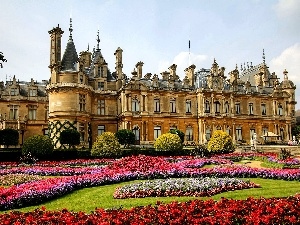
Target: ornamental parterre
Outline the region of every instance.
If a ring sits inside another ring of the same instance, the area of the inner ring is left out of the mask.
[[[270,179],[300,180],[300,169],[261,169],[235,165],[230,162],[225,164],[230,157],[225,158],[218,157],[207,159],[192,157],[176,157],[172,160],[161,157],[152,157],[140,155],[136,156],[127,157],[117,160],[113,160],[106,162],[107,166],[103,166],[103,161],[99,167],[93,162],[86,163],[80,162],[86,167],[74,167],[74,162],[68,165],[67,161],[58,167],[51,167],[51,163],[45,163],[39,162],[38,166],[35,165],[18,167],[15,165],[10,166],[6,163],[2,164],[1,174],[7,174],[20,173],[36,175],[44,175],[59,176],[64,175],[64,177],[58,177],[31,181],[17,185],[6,187],[0,189],[0,210],[4,210],[18,208],[42,203],[61,196],[76,190],[84,188],[141,179],[156,179],[179,178],[191,178],[216,177],[220,178],[227,177],[237,178],[242,177],[256,177]],[[201,165],[210,164],[212,163],[220,165],[213,168],[201,168]]]

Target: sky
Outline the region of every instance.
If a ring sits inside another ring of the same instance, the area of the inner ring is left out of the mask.
[[[167,69],[173,63],[177,64],[177,74],[183,79],[185,68],[192,64],[196,64],[196,70],[203,68],[210,68],[215,57],[218,64],[226,68],[225,75],[236,67],[251,61],[255,66],[263,61],[262,54],[264,48],[266,61],[271,73],[275,72],[283,81],[283,69],[289,71],[288,76],[296,85],[296,99],[299,103],[295,109],[300,109],[300,35],[300,0],[189,0],[185,1],[177,0],[91,0],[87,1],[77,0],[0,0],[0,50],[7,60],[0,69],[0,81],[10,80],[14,76],[21,81],[28,81],[32,78],[37,81],[50,79],[49,61],[50,39],[48,31],[59,24],[64,31],[62,39],[63,53],[67,42],[69,34],[69,21],[71,16],[73,21],[73,38],[78,54],[90,47],[90,51],[96,45],[97,31],[99,30],[101,51],[112,73],[115,69],[115,59],[114,52],[119,47],[123,49],[123,71],[126,75],[130,76],[137,62],[144,62],[143,73],[159,74]],[[190,50],[188,43],[190,39]]]

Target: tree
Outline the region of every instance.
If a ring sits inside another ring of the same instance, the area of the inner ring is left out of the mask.
[[[184,132],[180,131],[182,130],[175,129],[171,129],[169,132],[169,133],[176,134],[180,137],[182,144],[184,142],[184,138],[185,136]]]
[[[234,146],[231,136],[225,132],[220,130],[216,130],[213,134],[210,140],[209,140],[207,148],[210,152],[215,153],[226,153],[233,152],[235,147]]]
[[[65,129],[67,130],[63,130],[60,134],[60,143],[63,144],[68,144],[69,146],[69,150],[72,146],[74,149],[74,146],[80,144],[80,134],[77,130],[73,129]]]
[[[168,151],[172,152],[181,151],[183,147],[180,137],[176,134],[167,133],[162,135],[157,138],[154,144],[154,148],[157,150],[162,151]]]
[[[129,144],[130,145],[135,143],[135,135],[131,130],[125,129],[120,129],[122,130],[118,130],[115,134],[116,137],[121,145],[124,145],[126,148]]]
[[[17,130],[9,128],[5,128],[7,129],[0,130],[0,143],[1,145],[5,145],[7,148],[11,145],[18,145],[19,141],[19,132]]]
[[[30,154],[31,156],[40,158],[44,159],[48,156],[51,155],[54,149],[54,145],[53,145],[52,141],[49,136],[43,135],[35,135],[26,139],[22,147],[22,155],[26,156],[26,155]]]
[[[0,63],[0,67],[3,68],[3,64],[1,63],[6,62],[8,61],[4,58],[4,56],[2,52],[0,52],[0,61],[3,61],[1,62]]]
[[[109,157],[111,158],[120,156],[122,154],[122,150],[120,149],[120,145],[114,133],[110,132],[105,132],[100,135],[97,138],[92,147],[91,154],[92,156],[103,157]]]

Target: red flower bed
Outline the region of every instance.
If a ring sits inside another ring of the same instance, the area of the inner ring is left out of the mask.
[[[257,199],[249,198],[246,200],[237,200],[221,199],[220,201],[206,200],[195,200],[181,203],[179,202],[173,202],[169,204],[162,204],[158,203],[154,206],[136,207],[128,210],[118,209],[110,210],[98,209],[90,214],[82,212],[71,212],[67,210],[57,211],[48,211],[44,209],[38,209],[29,213],[13,212],[2,214],[0,216],[1,224],[14,225],[33,224],[46,225],[80,225],[87,224],[91,225],[128,224],[137,225],[156,224],[165,225],[169,224],[178,225],[191,224],[195,225],[206,224],[216,224],[221,225],[242,224],[257,225],[262,224],[266,225],[281,224],[286,224],[295,225],[300,223],[300,196],[295,196],[286,198],[275,198],[267,199],[263,198]]]

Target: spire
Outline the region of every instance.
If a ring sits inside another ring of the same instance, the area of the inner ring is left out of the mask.
[[[97,36],[97,40],[96,38],[97,42],[97,49],[95,50],[99,51],[100,50],[99,46],[100,40],[99,35],[99,31],[98,29]]]
[[[265,53],[263,48],[263,55],[262,56],[263,62],[265,65]]]
[[[70,18],[70,25],[69,30],[70,32],[69,37],[69,41],[73,41],[72,36],[72,30],[73,32],[72,23],[72,18]]]

